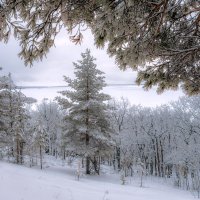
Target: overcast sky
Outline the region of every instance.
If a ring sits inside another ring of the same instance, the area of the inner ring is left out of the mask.
[[[80,54],[88,48],[91,49],[92,55],[97,59],[96,63],[99,69],[105,73],[106,81],[109,84],[133,84],[137,73],[130,70],[124,71],[120,71],[116,65],[114,59],[109,57],[106,52],[106,49],[97,49],[94,45],[93,37],[89,31],[85,32],[82,45],[76,45],[69,40],[69,37],[65,31],[62,31],[58,36],[55,43],[56,47],[52,48],[46,58],[41,62],[35,62],[32,67],[25,67],[23,61],[18,56],[20,49],[18,43],[15,39],[11,38],[7,44],[1,43],[0,48],[1,56],[0,61],[0,65],[3,69],[0,73],[2,75],[8,74],[10,71],[15,84],[22,86],[39,86],[44,85],[46,86],[65,85],[63,79],[63,75],[73,78],[74,76],[74,67],[72,62],[75,62],[81,58]],[[157,94],[155,89],[148,91],[144,91],[142,87],[134,86],[109,86],[104,89],[105,92],[118,99],[122,96],[128,99],[131,104],[140,104],[144,106],[156,106],[176,100],[184,94],[180,91],[170,91],[166,92],[161,95]],[[28,89],[21,91],[24,93],[39,100],[46,98],[53,99],[57,94],[57,89]]]

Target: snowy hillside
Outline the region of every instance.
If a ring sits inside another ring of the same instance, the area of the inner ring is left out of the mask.
[[[32,169],[22,166],[7,163],[0,161],[0,199],[3,200],[192,200],[196,198],[189,192],[173,188],[172,186],[168,186],[167,184],[157,180],[155,181],[145,180],[144,187],[140,189],[137,179],[128,180],[126,185],[120,185],[119,175],[109,175],[105,174],[98,176],[84,176],[78,181],[75,177],[75,170],[68,166],[63,166],[59,165],[46,168],[42,171],[38,169]]]

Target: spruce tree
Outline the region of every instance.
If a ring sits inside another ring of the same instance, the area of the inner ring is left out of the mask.
[[[25,106],[29,104],[35,103],[35,99],[27,97],[17,89],[17,87],[14,83],[12,79],[10,74],[7,76],[1,76],[0,79],[0,135],[0,147],[5,148],[7,152],[7,154],[13,156],[15,159],[16,163],[22,163],[23,161],[23,152],[25,141],[24,139],[26,131],[25,129],[25,125],[29,117],[26,110]]]
[[[102,72],[96,68],[96,64],[94,62],[95,58],[90,55],[90,52],[87,48],[86,52],[81,54],[82,58],[78,63],[73,63],[75,68],[75,77],[74,81],[69,78],[65,77],[65,81],[69,84],[67,85],[73,90],[68,90],[60,92],[65,98],[57,98],[60,104],[63,108],[68,110],[68,111],[64,119],[65,121],[64,132],[65,130],[65,137],[67,146],[67,150],[76,154],[86,159],[86,174],[90,174],[92,166],[96,173],[99,173],[99,160],[100,156],[104,156],[108,154],[112,147],[113,141],[111,135],[112,132],[109,121],[108,108],[104,101],[107,101],[110,97],[100,91],[106,86],[104,79],[103,72]]]

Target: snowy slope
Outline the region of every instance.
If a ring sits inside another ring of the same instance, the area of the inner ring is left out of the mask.
[[[79,182],[75,178],[75,171],[68,167],[56,166],[47,168],[42,171],[38,169],[32,169],[22,166],[6,163],[0,161],[0,200],[193,200],[194,198],[190,192],[179,190],[165,184],[160,184],[154,181],[145,181],[145,188],[138,187],[136,181],[133,180],[126,185],[121,185],[119,179],[114,175],[106,175],[98,176],[82,177]]]

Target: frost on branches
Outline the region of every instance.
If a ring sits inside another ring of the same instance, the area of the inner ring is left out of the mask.
[[[25,64],[31,64],[35,60],[42,59],[53,45],[55,38],[63,26],[71,34],[70,38],[75,44],[80,43],[83,38],[82,31],[89,27],[94,35],[96,47],[103,47],[107,42],[108,46],[108,52],[111,56],[115,56],[116,61],[121,69],[131,68],[138,71],[137,84],[144,83],[144,88],[148,89],[155,85],[158,87],[158,92],[162,92],[167,89],[177,89],[180,84],[187,94],[192,95],[200,92],[200,72],[199,65],[200,43],[200,2],[197,0],[146,0],[139,1],[127,0],[105,0],[101,1],[97,0],[90,1],[86,0],[80,1],[62,0],[58,1],[30,0],[2,0],[0,3],[0,41],[7,42],[12,29],[16,38],[20,40],[21,48],[19,55],[25,60]]]
[[[104,102],[110,98],[109,96],[101,92],[101,91],[105,85],[104,77],[102,72],[96,68],[96,64],[94,64],[94,58],[90,55],[90,51],[86,49],[86,52],[81,54],[82,58],[78,63],[74,63],[75,69],[75,74],[76,78],[72,80],[69,78],[65,77],[65,81],[69,84],[68,85],[73,90],[68,90],[60,92],[65,98],[57,98],[61,106],[68,111],[64,119],[65,123],[64,129],[65,133],[66,146],[67,150],[76,154],[86,159],[86,174],[90,174],[92,169],[97,173],[99,173],[100,157],[103,156],[103,157],[108,156],[114,144],[112,137],[112,132],[109,120],[108,110],[107,106]]]
[[[0,151],[1,153],[5,153],[10,157],[14,157],[16,163],[22,163],[23,161],[23,157],[24,147],[26,135],[27,127],[26,125],[29,118],[28,112],[27,111],[25,107],[27,105],[35,102],[35,99],[26,97],[25,95],[18,90],[17,89],[11,78],[11,75],[7,76],[1,76],[0,79],[0,135]]]

